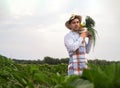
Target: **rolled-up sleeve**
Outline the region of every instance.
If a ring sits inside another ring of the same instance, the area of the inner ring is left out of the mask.
[[[75,40],[71,37],[73,36],[66,36],[64,37],[64,41],[66,48],[70,51],[75,51],[79,48],[82,43],[83,39],[84,38],[80,37],[79,38]]]

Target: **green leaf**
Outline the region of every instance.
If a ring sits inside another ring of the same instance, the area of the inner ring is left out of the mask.
[[[92,39],[93,46],[95,46],[96,39],[97,31],[94,29],[95,25],[95,21],[89,16],[87,16],[85,20],[85,26],[88,30],[92,38]]]

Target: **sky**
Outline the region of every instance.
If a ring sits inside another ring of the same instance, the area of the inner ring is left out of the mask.
[[[120,1],[118,0],[0,0],[0,54],[6,56],[10,58],[21,59],[27,59],[32,60],[43,59],[45,56],[49,56],[55,58],[64,58],[68,57],[68,54],[66,49],[64,45],[64,37],[70,30],[66,28],[64,24],[69,18],[72,14],[78,14],[82,16],[83,18],[82,22],[84,22],[84,20],[86,16],[90,16],[95,20],[96,24],[95,29],[97,30],[98,34],[97,40],[96,43],[94,50],[92,49],[90,53],[87,56],[88,59],[95,59],[112,60],[116,61],[120,60],[120,46],[119,48],[120,42],[119,36],[120,30],[120,7],[119,5]]]

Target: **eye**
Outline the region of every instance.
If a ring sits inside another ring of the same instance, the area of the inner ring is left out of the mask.
[[[77,22],[72,22],[72,24],[75,24]]]
[[[79,23],[79,21],[75,22],[78,23]]]

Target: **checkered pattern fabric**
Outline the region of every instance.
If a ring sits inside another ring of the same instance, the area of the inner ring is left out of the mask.
[[[83,71],[83,69],[87,68],[87,61],[85,57],[85,41],[83,41],[82,45],[78,48],[80,49],[78,49],[70,56],[69,60],[68,71],[68,75],[73,75],[73,74],[77,75],[81,75]]]

